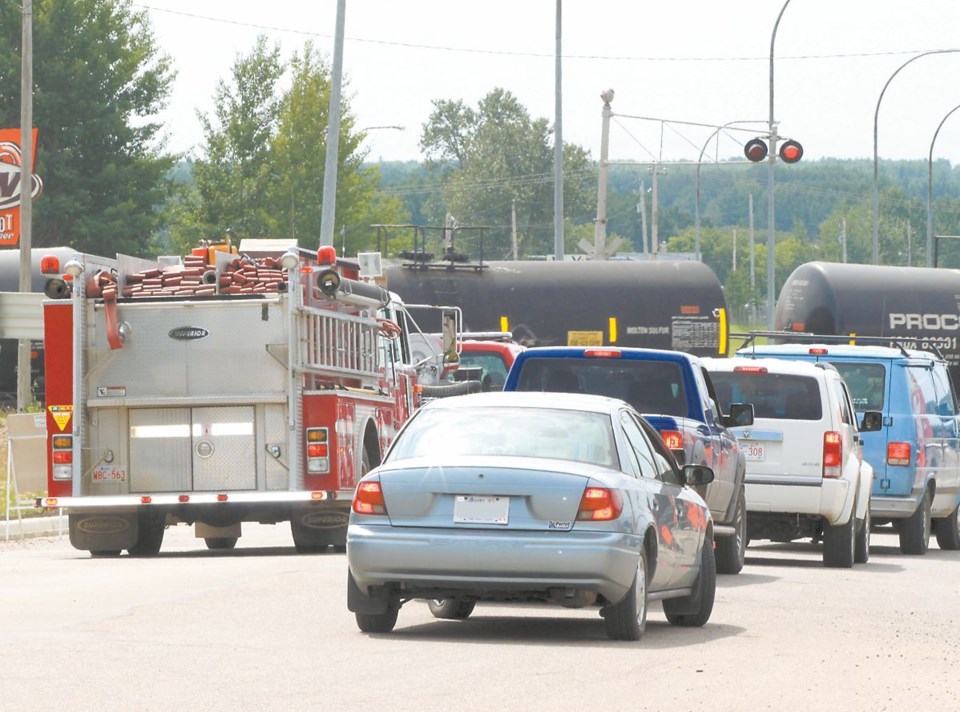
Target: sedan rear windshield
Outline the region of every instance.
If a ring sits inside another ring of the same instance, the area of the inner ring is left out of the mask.
[[[577,461],[613,468],[619,468],[610,416],[602,413],[545,408],[477,407],[425,410],[417,414],[399,436],[387,458],[388,462],[411,458],[428,457],[439,460],[451,456],[492,455],[531,458],[549,458]]]
[[[823,417],[819,384],[813,377],[774,373],[711,371],[711,377],[723,412],[729,412],[730,403],[753,403],[755,417],[762,418],[801,420],[819,420]]]

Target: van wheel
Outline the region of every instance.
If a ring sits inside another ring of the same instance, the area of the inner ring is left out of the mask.
[[[747,544],[747,517],[744,488],[741,486],[736,505],[733,523],[735,533],[731,536],[718,537],[716,541],[716,571],[721,574],[737,574],[742,570],[745,560]]]
[[[913,555],[924,555],[928,549],[931,526],[931,504],[929,490],[924,495],[920,504],[917,509],[909,518],[900,521],[900,548],[902,553]]]
[[[855,558],[856,530],[855,508],[846,523],[834,526],[825,526],[823,540],[824,544],[823,555],[824,566],[838,568],[849,568],[853,566]]]
[[[948,550],[956,550],[960,549],[960,504],[950,516],[939,518],[933,521],[933,526],[938,544],[941,549]]]
[[[864,564],[868,562],[871,531],[871,516],[868,505],[864,519],[858,523],[858,530],[856,538],[854,562],[858,564]]]

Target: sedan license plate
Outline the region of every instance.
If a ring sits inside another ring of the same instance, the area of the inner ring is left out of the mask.
[[[453,519],[455,523],[480,524],[493,524],[504,525],[508,524],[509,497],[503,496],[483,496],[459,495],[455,498]]]
[[[751,461],[760,462],[764,461],[764,445],[760,444],[748,444],[743,447],[746,461]]]

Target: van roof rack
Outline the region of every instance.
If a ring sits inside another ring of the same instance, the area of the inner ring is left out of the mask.
[[[945,360],[943,354],[935,343],[922,337],[898,336],[866,336],[850,334],[846,335],[833,335],[817,334],[810,332],[752,330],[748,332],[731,332],[728,337],[746,339],[740,349],[744,349],[756,345],[755,340],[759,337],[781,339],[787,342],[813,343],[818,342],[857,345],[864,345],[885,346],[899,349],[903,356],[910,356],[905,344],[918,346],[923,344],[939,358]]]

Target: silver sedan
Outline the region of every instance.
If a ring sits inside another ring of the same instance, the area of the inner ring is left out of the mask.
[[[347,531],[348,605],[363,632],[390,632],[403,602],[425,598],[437,618],[465,619],[479,602],[550,602],[573,608],[597,607],[611,639],[636,640],[643,634],[649,600],[662,600],[667,619],[675,625],[703,626],[713,608],[716,575],[713,545],[713,521],[703,499],[689,486],[707,484],[714,476],[709,467],[690,465],[680,469],[654,429],[624,401],[599,396],[544,393],[496,392],[438,399],[420,409],[397,436],[382,463],[359,482]]]

